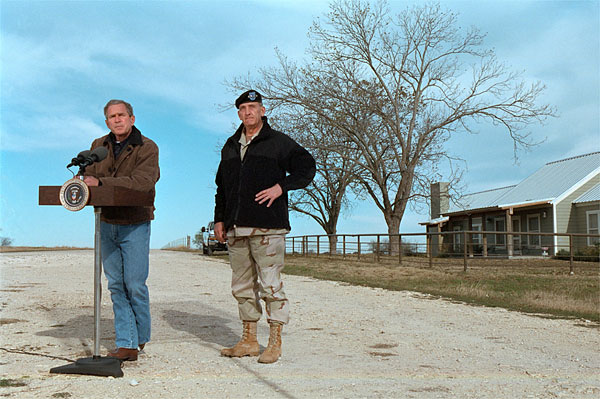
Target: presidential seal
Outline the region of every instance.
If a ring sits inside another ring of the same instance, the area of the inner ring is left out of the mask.
[[[76,177],[69,180],[62,185],[59,195],[60,201],[63,207],[71,211],[79,211],[85,207],[89,199],[89,187],[80,178]]]

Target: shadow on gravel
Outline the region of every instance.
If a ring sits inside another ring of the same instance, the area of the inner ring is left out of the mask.
[[[90,339],[93,337],[94,323],[94,316],[81,315],[72,318],[63,323],[59,322],[50,326],[49,329],[36,332],[36,335],[53,337],[58,338],[69,338]],[[101,336],[112,335],[113,322],[112,318],[101,318],[100,322]]]
[[[197,337],[204,342],[213,343],[222,346],[232,346],[239,340],[239,333],[232,330],[226,325],[232,321],[218,316],[197,314],[173,310],[163,310],[163,318],[174,330],[184,331]],[[197,307],[201,308],[205,305],[198,303]]]
[[[86,355],[92,355],[92,347],[90,346],[93,339],[94,329],[94,315],[80,315],[63,322],[58,322],[52,325],[46,330],[36,332],[35,335],[42,336],[47,336],[57,338],[63,340],[76,339],[80,341]],[[100,344],[107,349],[110,344],[114,339],[113,326],[113,322],[112,318],[101,318],[100,323]],[[73,311],[73,309],[65,309],[65,311]]]

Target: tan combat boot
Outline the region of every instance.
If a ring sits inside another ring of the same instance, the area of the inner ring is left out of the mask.
[[[282,323],[274,322],[270,323],[270,332],[268,345],[264,352],[259,356],[258,362],[263,363],[273,363],[277,361],[281,355],[281,333],[283,325]]]
[[[243,321],[243,330],[241,339],[237,344],[230,348],[224,348],[220,351],[222,356],[232,357],[255,356],[259,356],[259,345],[257,339],[257,321]]]

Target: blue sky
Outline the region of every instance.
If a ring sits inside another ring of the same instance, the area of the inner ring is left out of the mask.
[[[211,219],[214,205],[214,176],[218,161],[218,149],[239,122],[234,109],[222,112],[218,105],[233,103],[238,93],[229,93],[223,81],[275,63],[275,46],[292,59],[301,60],[307,45],[307,31],[314,18],[328,11],[328,2],[267,0],[247,1],[1,1],[0,20],[0,236],[12,237],[15,245],[53,245],[93,246],[93,211],[89,208],[74,213],[58,206],[37,206],[39,185],[60,185],[72,176],[65,166],[76,153],[88,148],[93,139],[107,133],[101,108],[111,97],[131,101],[136,115],[136,126],[160,146],[161,179],[157,185],[156,218],[152,226],[151,246],[158,249],[169,241],[194,233]],[[488,34],[485,44],[496,51],[498,58],[531,80],[541,80],[548,86],[541,100],[557,107],[558,117],[528,128],[534,138],[545,142],[521,155],[518,164],[513,162],[512,144],[506,133],[490,125],[477,125],[478,135],[459,134],[448,144],[451,152],[467,160],[467,193],[516,183],[549,161],[600,150],[599,95],[599,1],[474,1],[441,1],[442,5],[458,13],[461,27],[476,26]],[[339,233],[384,233],[387,227],[381,214],[368,200],[359,202],[338,224]],[[318,225],[307,218],[292,214],[293,235],[322,233]],[[407,210],[400,230],[404,232],[422,232],[418,222],[427,219],[425,208],[420,213]],[[392,11],[399,11],[416,2],[390,1]]]

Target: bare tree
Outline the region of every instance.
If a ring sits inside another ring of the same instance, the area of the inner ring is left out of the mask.
[[[331,125],[314,113],[302,114],[302,109],[289,113],[281,109],[273,121],[275,126],[285,126],[285,130],[300,143],[311,151],[317,163],[317,173],[312,183],[306,188],[292,192],[290,199],[290,209],[310,217],[320,225],[328,236],[330,253],[335,253],[337,249],[337,224],[342,211],[351,208],[347,196],[347,192],[349,188],[359,195],[362,188],[356,184],[356,164],[351,161],[352,157],[351,151],[347,148],[344,157],[339,156],[339,142],[343,135],[336,131]],[[329,150],[333,147],[338,148],[337,152]]]
[[[473,133],[474,123],[487,122],[504,127],[512,141],[515,155],[518,150],[535,144],[523,129],[533,122],[541,122],[554,113],[551,106],[536,104],[544,85],[538,81],[527,85],[518,72],[513,72],[497,60],[493,52],[482,48],[484,36],[475,27],[463,32],[458,28],[456,15],[440,8],[439,4],[429,4],[412,7],[396,16],[391,16],[385,1],[372,4],[358,0],[334,1],[324,21],[317,19],[309,31],[311,61],[299,67],[278,52],[279,67],[260,69],[260,76],[254,84],[278,108],[300,109],[313,113],[345,136],[339,146],[327,147],[342,158],[346,157],[349,149],[361,155],[353,160],[361,171],[355,175],[382,212],[391,235],[398,233],[402,218],[409,202],[426,196],[430,181],[440,179],[439,169],[442,161],[455,159],[445,150],[445,144],[458,130]],[[395,254],[398,249],[398,239],[391,238],[391,248]],[[247,80],[237,79],[234,84],[249,84]],[[456,175],[443,178],[452,180]]]

